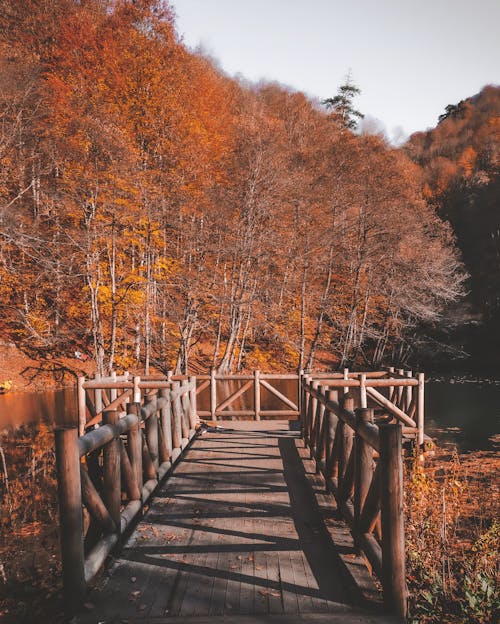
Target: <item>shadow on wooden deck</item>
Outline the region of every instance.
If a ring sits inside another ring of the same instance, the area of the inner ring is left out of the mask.
[[[355,553],[350,535],[344,524],[337,520],[333,497],[325,494],[322,479],[316,475],[297,432],[288,430],[288,423],[264,421],[259,423],[230,423],[228,428],[198,436],[174,472],[156,494],[149,510],[107,572],[97,580],[87,602],[88,612],[77,616],[76,621],[83,623],[168,622],[195,622],[199,624],[210,621],[250,624],[265,622],[272,616],[278,622],[392,622],[397,620],[378,615],[380,604],[378,592],[362,561]]]

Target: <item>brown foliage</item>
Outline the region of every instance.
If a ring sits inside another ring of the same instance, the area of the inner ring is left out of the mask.
[[[0,110],[5,130],[0,147],[0,291],[8,309],[0,327],[20,345],[51,352],[77,349],[95,359],[97,369],[152,367],[185,370],[194,359],[202,368],[211,364],[227,370],[252,365],[312,366],[318,349],[333,350],[336,364],[357,360],[380,362],[421,319],[435,319],[444,303],[459,296],[462,278],[450,235],[421,198],[418,171],[401,152],[391,149],[378,138],[354,136],[317,108],[303,95],[272,85],[245,87],[222,75],[207,59],[189,52],[178,39],[170,10],[165,2],[31,1],[27,4],[6,2],[0,16],[0,71],[11,88],[5,91]],[[470,153],[463,153],[460,167],[468,171],[476,162]],[[22,65],[28,88],[11,78]]]

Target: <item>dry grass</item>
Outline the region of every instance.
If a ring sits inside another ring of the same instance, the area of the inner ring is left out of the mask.
[[[499,457],[485,452],[460,456],[439,451],[424,467],[414,460],[407,468],[405,493],[406,497],[406,524],[408,575],[410,592],[410,621],[425,623],[473,623],[481,624],[498,622],[500,617],[499,562],[500,527],[499,504]]]
[[[500,514],[500,460],[494,453],[480,452],[460,456],[441,450],[423,466],[416,462],[408,461],[405,487],[406,497],[408,575],[410,591],[410,623],[496,623],[500,618],[499,572]],[[15,622],[61,622],[61,572],[58,542],[56,486],[52,433],[45,427],[38,428],[24,427],[0,440],[5,458],[5,467],[0,456],[0,619]]]
[[[0,620],[10,622],[58,622],[62,619],[61,586],[61,570],[58,529],[54,446],[52,434],[46,425],[26,425],[0,438]]]

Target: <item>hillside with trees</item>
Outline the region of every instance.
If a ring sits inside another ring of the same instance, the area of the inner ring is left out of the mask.
[[[450,227],[438,217],[431,203],[458,192],[458,184],[473,184],[476,193],[492,186],[493,148],[461,148],[460,163],[441,153],[433,170],[427,155],[433,138],[413,136],[411,154],[425,170],[427,198],[422,192],[421,169],[402,151],[390,147],[379,137],[353,134],[351,122],[333,106],[326,110],[302,95],[273,84],[247,85],[226,77],[211,61],[186,49],[176,31],[172,11],[164,1],[5,0],[0,6],[0,255],[1,335],[38,360],[76,351],[95,360],[98,372],[116,369],[199,370],[214,366],[225,372],[253,367],[310,368],[317,362],[332,367],[358,362],[367,365],[408,357],[408,339],[420,323],[436,321],[444,307],[462,296],[463,273]],[[436,131],[465,125],[452,113]],[[445,172],[452,166],[462,173],[456,178]]]
[[[448,105],[435,129],[414,134],[405,148],[408,154],[423,170],[424,195],[436,208],[439,215],[451,223],[470,279],[467,286],[469,294],[465,302],[449,311],[448,318],[450,324],[459,327],[447,338],[462,344],[465,352],[473,358],[466,360],[466,366],[474,365],[497,366],[497,355],[500,344],[500,167],[500,87],[487,86],[479,94],[453,105]]]

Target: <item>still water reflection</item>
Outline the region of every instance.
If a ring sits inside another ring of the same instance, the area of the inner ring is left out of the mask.
[[[62,390],[31,393],[7,393],[0,396],[0,429],[11,428],[30,423],[44,422],[52,426],[64,425],[77,423],[77,409],[76,392],[74,388],[67,388]]]
[[[453,383],[449,381],[426,382],[425,388],[426,400],[426,431],[441,442],[454,442],[462,451],[500,449],[500,384],[488,381]]]
[[[500,384],[487,382],[450,383],[450,381],[426,382],[426,431],[441,442],[454,442],[463,451],[470,450],[500,448]],[[77,423],[76,391],[70,388],[65,390],[36,393],[8,393],[0,396],[0,430],[28,423],[43,422],[53,426]],[[297,395],[297,382],[288,380],[280,380],[272,383],[276,388],[295,402]],[[263,388],[262,393],[262,409],[288,409],[282,402]],[[253,393],[251,389],[235,402],[231,409],[253,409]],[[233,383],[218,388],[218,403],[235,391],[238,386]],[[209,409],[208,393],[204,392],[198,399],[198,409]]]

